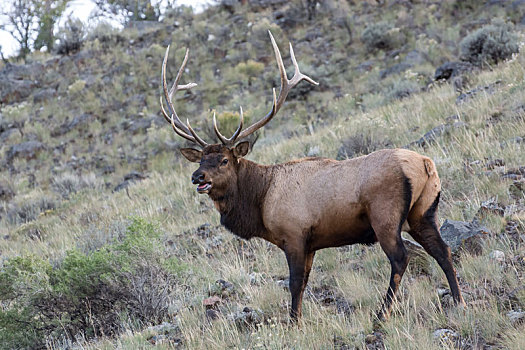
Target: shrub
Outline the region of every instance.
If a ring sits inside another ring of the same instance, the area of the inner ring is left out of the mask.
[[[482,27],[464,38],[460,43],[461,55],[461,59],[478,66],[482,66],[488,64],[495,64],[501,61],[509,58],[515,53],[519,52],[518,39],[516,34],[512,32],[513,28],[511,24],[507,24],[501,21],[496,21],[493,24]]]
[[[394,28],[390,23],[383,21],[368,25],[361,35],[361,40],[365,45],[369,51],[382,50],[390,50],[394,48],[399,44],[400,40],[400,33],[398,28]]]
[[[60,28],[57,36],[59,43],[56,48],[56,52],[59,54],[65,55],[79,51],[82,47],[86,37],[86,33],[83,22],[81,20],[77,19],[68,18],[63,27]]]
[[[51,197],[43,196],[39,198],[24,199],[22,203],[13,203],[7,207],[7,214],[6,218],[8,223],[15,225],[17,225],[35,220],[39,215],[39,214],[56,209],[57,205],[56,201]]]
[[[55,192],[59,194],[64,198],[68,199],[70,195],[78,192],[84,189],[89,188],[93,189],[99,187],[97,188],[101,188],[102,184],[99,179],[96,178],[95,174],[91,173],[84,175],[77,175],[70,173],[64,173],[52,179],[52,187]]]
[[[414,93],[421,91],[419,85],[415,81],[409,80],[400,80],[394,82],[390,87],[386,93],[388,100],[392,100],[401,99],[408,97]]]
[[[384,139],[374,140],[372,135],[357,134],[348,137],[342,140],[342,144],[339,149],[337,155],[336,159],[340,160],[349,159],[361,155],[366,155],[377,150],[384,148],[388,148],[392,146],[391,141]]]
[[[160,240],[160,231],[156,226],[140,218],[134,218],[128,227],[125,235],[120,241],[109,244],[95,251],[83,253],[78,250],[68,251],[64,259],[54,267],[44,259],[31,256],[8,259],[0,270],[0,302],[3,306],[0,310],[0,345],[6,348],[26,348],[37,349],[44,348],[49,340],[66,339],[73,340],[80,335],[86,338],[103,335],[114,335],[120,331],[123,317],[142,323],[158,323],[167,317],[170,299],[175,279],[183,270],[178,260],[157,249],[163,246]]]
[[[236,67],[237,72],[246,77],[248,81],[248,83],[251,87],[252,81],[253,80],[255,80],[260,77],[260,76],[264,70],[264,64],[250,59],[248,61],[239,63]]]

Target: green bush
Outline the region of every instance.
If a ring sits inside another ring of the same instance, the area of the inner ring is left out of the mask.
[[[465,37],[460,43],[461,55],[461,59],[478,66],[482,66],[488,64],[495,64],[501,61],[509,58],[515,53],[519,51],[517,34],[513,33],[513,28],[511,24],[507,24],[502,21],[495,21],[495,23],[483,27]]]
[[[369,51],[382,50],[390,50],[396,47],[399,43],[401,39],[401,35],[398,28],[394,28],[390,23],[383,21],[368,25],[361,35],[361,40],[365,45]]]
[[[250,86],[251,86],[252,82],[252,80],[255,80],[260,77],[262,73],[264,70],[264,64],[250,59],[248,61],[239,63],[236,67],[237,72],[245,76]]]
[[[156,226],[140,218],[133,218],[127,229],[125,237],[118,241],[86,254],[76,250],[68,251],[64,260],[54,267],[46,260],[32,256],[8,259],[0,270],[0,301],[4,307],[0,311],[0,349],[35,349],[46,348],[46,341],[65,338],[73,340],[79,335],[89,338],[102,335],[112,335],[120,332],[123,316],[141,323],[158,323],[167,317],[171,286],[177,277],[184,269],[176,259],[159,250],[163,245],[160,239],[160,231]]]

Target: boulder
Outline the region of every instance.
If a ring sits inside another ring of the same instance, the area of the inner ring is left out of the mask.
[[[10,162],[16,158],[24,158],[27,160],[36,158],[39,153],[46,148],[44,144],[38,141],[27,141],[22,143],[14,145],[9,148],[7,152],[7,161]]]
[[[456,77],[464,73],[469,72],[475,68],[471,63],[458,61],[453,62],[447,62],[437,68],[435,72],[434,79],[437,80],[448,80],[452,78]]]
[[[20,102],[30,96],[34,89],[40,85],[39,81],[45,71],[44,66],[40,63],[32,63],[30,64],[20,64],[22,65],[7,64],[0,72],[0,81],[3,81],[0,85],[0,103],[7,104]]]
[[[460,250],[464,250],[470,253],[477,255],[482,253],[484,238],[489,234],[489,230],[485,227],[476,222],[471,222],[455,221],[446,219],[440,229],[442,239],[449,245],[453,253],[458,253]]]

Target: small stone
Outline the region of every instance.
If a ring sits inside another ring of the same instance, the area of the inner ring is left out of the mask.
[[[525,312],[519,311],[515,311],[513,310],[507,313],[507,315],[510,321],[513,325],[517,325],[523,323],[525,320]]]
[[[504,216],[505,212],[505,210],[499,203],[498,204],[494,198],[489,199],[489,200],[482,202],[480,208],[479,213],[484,214],[489,213],[494,214],[500,216]]]
[[[452,343],[456,340],[458,339],[459,335],[454,331],[450,329],[439,329],[433,332],[433,338],[439,340],[440,342],[447,343]]]
[[[219,312],[217,310],[211,309],[207,309],[206,312],[206,317],[210,320],[215,320],[219,318]]]
[[[492,170],[497,167],[500,167],[505,166],[505,161],[502,159],[495,159],[488,161],[486,164],[487,169]]]
[[[259,324],[263,322],[263,315],[262,311],[250,308],[251,307],[243,307],[242,311],[238,311],[234,313],[229,316],[235,323],[238,328],[245,328],[249,326],[253,326]]]
[[[450,290],[449,289],[439,288],[438,287],[437,292],[438,296],[441,298],[443,298],[445,295],[449,295],[450,294]]]
[[[263,280],[263,277],[261,273],[251,272],[248,276],[250,279],[250,284],[253,285],[260,285]]]
[[[216,296],[212,296],[203,300],[203,304],[207,309],[211,309],[217,307],[221,302],[222,304],[222,300],[220,297]]]
[[[319,156],[320,152],[320,150],[319,146],[312,146],[314,147],[310,147],[307,153],[307,156],[310,157],[315,157]]]
[[[489,255],[490,258],[496,261],[500,262],[504,262],[505,260],[505,253],[499,250],[493,250]]]
[[[378,338],[375,334],[367,334],[365,338],[365,342],[368,344],[372,344],[376,342]]]
[[[285,289],[289,289],[289,279],[287,278],[288,279],[281,280],[277,280],[276,283],[278,286]]]

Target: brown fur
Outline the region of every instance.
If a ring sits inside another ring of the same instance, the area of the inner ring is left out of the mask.
[[[455,302],[463,304],[449,250],[437,231],[437,209],[441,187],[433,160],[408,150],[400,149],[377,151],[369,155],[342,161],[320,158],[306,158],[277,165],[263,166],[242,158],[245,153],[240,147],[230,148],[220,145],[212,145],[204,148],[201,154],[200,167],[193,175],[194,183],[212,183],[208,193],[221,215],[221,223],[233,233],[245,239],[259,237],[275,244],[285,252],[290,270],[290,289],[292,296],[291,318],[296,319],[301,315],[302,297],[316,250],[356,243],[373,243],[378,241],[388,257],[392,267],[390,283],[383,307],[379,313],[380,318],[388,315],[408,260],[400,235],[402,228],[408,231],[438,262],[447,276]]]

